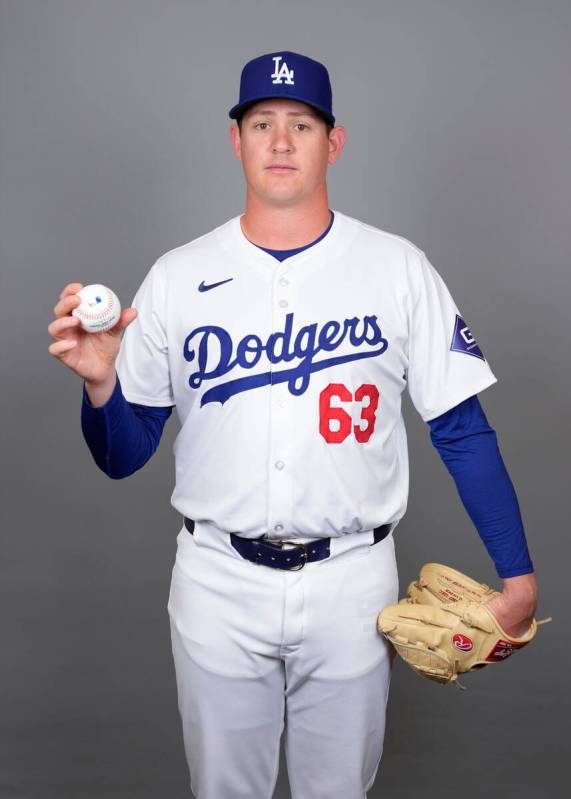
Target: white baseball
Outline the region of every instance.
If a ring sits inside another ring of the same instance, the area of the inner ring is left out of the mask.
[[[82,300],[81,304],[72,310],[72,315],[79,318],[82,328],[87,332],[94,333],[107,331],[118,322],[121,312],[120,302],[116,294],[108,287],[98,284],[91,284],[81,289],[77,294]]]

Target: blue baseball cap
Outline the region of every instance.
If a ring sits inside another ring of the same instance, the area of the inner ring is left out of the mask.
[[[302,102],[316,108],[334,127],[335,119],[332,109],[332,91],[328,71],[324,65],[308,57],[289,51],[281,51],[260,56],[246,63],[241,73],[239,102],[230,109],[229,116],[234,119],[238,118],[248,106],[260,100],[274,98],[285,98]]]

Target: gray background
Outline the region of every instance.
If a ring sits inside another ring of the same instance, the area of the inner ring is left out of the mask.
[[[524,798],[558,793],[568,766],[560,754],[569,737],[568,618],[558,605],[569,598],[568,471],[569,362],[567,341],[571,240],[569,209],[571,118],[569,102],[571,10],[567,0],[495,0],[362,2],[212,2],[129,0],[6,0],[0,3],[0,204],[3,469],[2,473],[0,797],[118,797],[190,797],[178,715],[166,606],[180,518],[169,503],[175,473],[171,448],[179,422],[172,416],[157,454],[143,470],[125,481],[110,481],[94,465],[79,430],[81,381],[48,354],[48,327],[59,292],[69,281],[108,283],[127,305],[156,257],[243,212],[244,180],[230,147],[227,111],[237,99],[240,69],[249,58],[278,49],[295,49],[325,62],[331,72],[337,121],[348,128],[347,148],[330,172],[330,205],[371,224],[406,237],[424,249],[450,288],[500,382],[480,396],[519,496],[540,587],[539,616],[555,615],[531,647],[505,665],[466,678],[467,692],[429,684],[398,663],[392,683],[384,757],[371,797],[480,797],[484,792]],[[493,567],[407,394],[405,411],[410,440],[411,492],[408,512],[396,535],[402,590],[424,560],[444,561],[500,586]],[[275,796],[289,796],[284,759]]]

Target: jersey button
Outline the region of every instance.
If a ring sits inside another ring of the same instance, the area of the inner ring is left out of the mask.
[[[289,281],[287,278],[283,277],[279,280],[279,282],[280,286],[284,287],[288,285],[289,285]]]
[[[289,303],[288,302],[287,300],[283,299],[279,301],[279,306],[283,308],[287,307]]]
[[[282,532],[284,529],[284,525],[280,523],[278,523],[274,526],[274,530],[277,532]]]
[[[279,460],[274,463],[276,469],[281,470],[284,468],[285,464],[283,461]]]

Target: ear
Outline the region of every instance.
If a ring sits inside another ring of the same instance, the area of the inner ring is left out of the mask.
[[[336,126],[330,131],[329,138],[329,146],[328,163],[333,164],[338,160],[345,145],[347,136],[345,126]]]
[[[235,155],[238,160],[241,160],[241,141],[239,128],[237,124],[234,123],[230,125],[229,131],[231,140],[232,147]]]

